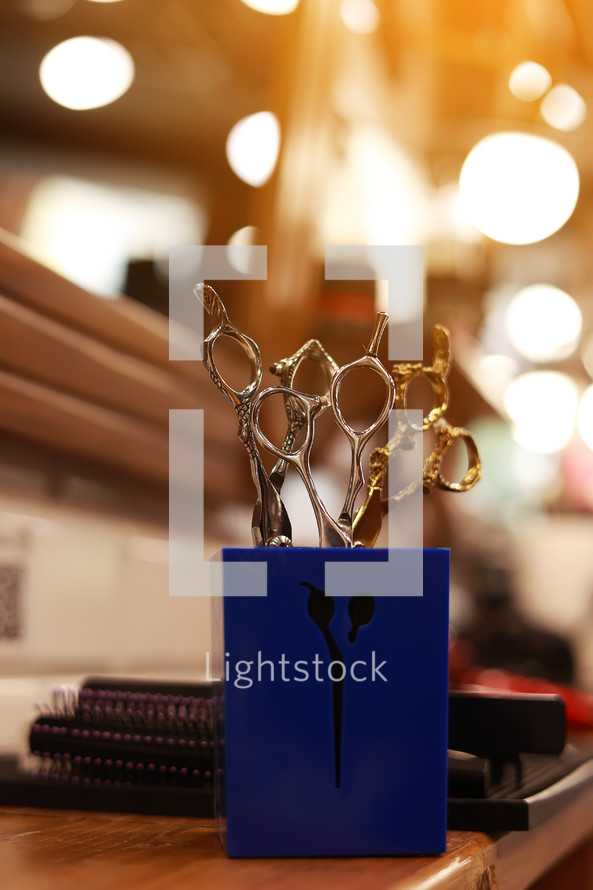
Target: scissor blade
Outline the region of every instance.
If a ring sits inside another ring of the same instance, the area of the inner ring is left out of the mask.
[[[383,516],[385,511],[384,504],[381,499],[381,490],[378,488],[373,488],[369,493],[364,503],[359,509],[352,524],[352,536],[354,544],[361,544],[366,547],[374,547],[381,530]]]
[[[258,496],[252,516],[252,535],[255,546],[265,546],[276,545],[291,546],[292,530],[291,523],[283,502],[278,492],[267,475],[254,441],[251,442],[254,452],[250,452],[252,475]]]

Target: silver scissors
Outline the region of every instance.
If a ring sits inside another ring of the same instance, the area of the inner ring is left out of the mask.
[[[279,378],[281,386],[293,389],[294,379],[303,361],[310,360],[319,365],[324,375],[328,393],[332,377],[339,369],[338,365],[317,339],[310,339],[296,353],[273,364],[270,368],[270,372]],[[288,452],[292,449],[295,439],[307,421],[307,412],[303,409],[302,402],[290,396],[285,396],[284,401],[288,424],[288,429],[281,447],[282,452]],[[277,489],[281,490],[285,477],[288,464],[284,458],[279,458],[274,466],[270,475],[270,479]],[[319,413],[323,412],[327,406],[327,400],[320,409]]]
[[[351,542],[348,536],[330,515],[320,498],[315,486],[310,467],[310,455],[314,437],[316,417],[329,405],[328,397],[302,393],[285,386],[273,386],[262,391],[254,400],[252,408],[252,418],[254,433],[257,441],[279,460],[286,462],[295,468],[301,477],[309,496],[318,527],[320,547],[350,547]],[[262,431],[259,424],[259,413],[264,402],[268,397],[280,394],[299,403],[299,409],[305,420],[304,425],[306,433],[301,445],[290,450],[285,450],[271,442]]]
[[[395,383],[377,357],[377,350],[388,319],[386,313],[378,313],[369,347],[361,358],[337,370],[332,374],[328,393],[323,396],[306,394],[285,386],[268,387],[253,400],[252,419],[255,436],[258,442],[277,458],[295,467],[302,479],[309,495],[318,526],[320,547],[352,547],[352,518],[353,506],[357,495],[364,483],[361,460],[363,448],[375,432],[383,425],[395,400]],[[352,462],[349,484],[342,512],[337,521],[332,518],[318,495],[311,472],[310,455],[314,437],[316,418],[327,408],[331,409],[337,423],[347,436],[351,444]],[[386,396],[384,404],[376,420],[364,430],[357,431],[346,422],[339,407],[340,388],[346,376],[357,368],[370,368],[382,378],[386,387]],[[299,427],[306,430],[305,439],[299,447],[294,447],[294,437],[279,447],[270,442],[260,428],[259,419],[260,411],[265,399],[280,393],[298,407],[295,415],[303,419]]]
[[[221,299],[209,285],[201,284],[194,288],[194,294],[212,318],[215,326],[204,341],[204,365],[214,383],[233,405],[237,413],[239,424],[238,434],[249,455],[251,472],[257,494],[257,498],[252,517],[252,535],[255,546],[290,546],[292,534],[290,520],[279,494],[267,475],[254,439],[251,419],[253,402],[262,380],[262,366],[259,348],[253,340],[238,330],[230,321]],[[243,390],[239,391],[230,386],[217,370],[213,352],[216,341],[222,337],[227,337],[239,343],[249,358],[252,366],[252,378]]]
[[[330,386],[330,399],[333,413],[337,423],[349,439],[352,455],[350,477],[346,496],[338,522],[352,541],[352,531],[354,506],[357,495],[364,484],[364,476],[362,468],[362,454],[364,448],[371,438],[383,425],[387,419],[396,399],[396,390],[394,381],[379,359],[377,354],[382,335],[388,322],[388,313],[379,312],[377,314],[371,340],[364,356],[342,367],[333,377]],[[383,406],[375,421],[363,430],[357,431],[345,420],[339,406],[339,396],[340,388],[346,376],[357,368],[369,368],[379,376],[385,384],[386,392]]]

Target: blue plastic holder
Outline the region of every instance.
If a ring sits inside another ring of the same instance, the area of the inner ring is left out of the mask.
[[[424,550],[422,596],[328,597],[324,591],[326,561],[388,561],[387,550],[295,548],[222,549],[222,587],[237,583],[230,564],[262,561],[267,564],[267,596],[218,596],[213,598],[214,639],[211,678],[221,678],[215,693],[215,806],[219,835],[229,857],[346,856],[435,854],[446,850],[446,757],[447,751],[449,550]]]

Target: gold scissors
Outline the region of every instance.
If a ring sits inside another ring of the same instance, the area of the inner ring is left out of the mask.
[[[445,412],[448,406],[449,398],[449,390],[447,380],[450,362],[449,334],[446,328],[437,324],[432,328],[432,336],[434,356],[432,365],[427,367],[421,362],[395,363],[392,368],[392,374],[396,387],[395,409],[406,410],[408,406],[408,391],[414,380],[421,378],[427,380],[432,389],[434,397],[433,407],[423,419],[421,430],[429,429]],[[411,428],[416,428],[413,423]]]
[[[387,510],[387,502],[383,500],[381,496],[383,484],[391,456],[401,449],[406,450],[412,449],[415,444],[414,429],[398,414],[396,432],[386,445],[374,449],[371,453],[369,461],[369,479],[366,498],[354,518],[352,535],[355,543],[368,547],[374,546],[381,529],[383,517]]]
[[[423,472],[423,491],[428,494],[435,487],[448,491],[463,492],[470,490],[481,477],[481,462],[475,441],[471,433],[466,428],[450,426],[444,417],[440,417],[433,426],[435,433],[435,445],[432,453],[425,462]],[[468,466],[464,477],[458,482],[451,482],[442,475],[441,465],[445,455],[449,448],[457,440],[462,440],[466,447]]]
[[[383,500],[381,493],[390,458],[397,450],[415,448],[415,435],[432,427],[435,432],[435,443],[433,451],[424,464],[422,478],[423,491],[427,493],[436,487],[446,490],[461,492],[471,489],[481,477],[481,463],[475,442],[470,432],[463,428],[450,426],[443,415],[448,405],[449,391],[447,382],[450,360],[449,336],[446,328],[435,324],[432,333],[434,356],[432,365],[427,367],[420,363],[396,363],[392,370],[397,392],[395,405],[400,411],[395,434],[387,444],[374,450],[370,457],[369,484],[365,501],[357,513],[353,525],[353,541],[369,547],[374,545],[380,532],[383,518],[388,508],[388,500],[402,501],[418,489],[420,483],[413,483],[397,494]],[[406,413],[408,407],[407,394],[411,382],[423,376],[430,383],[434,396],[433,406],[423,420],[420,426],[408,420]],[[466,447],[468,462],[466,474],[460,482],[450,482],[442,475],[441,464],[448,449],[456,439],[461,439]]]
[[[422,486],[424,493],[428,493],[436,487],[446,491],[461,492],[469,491],[481,478],[481,461],[473,435],[466,428],[450,426],[445,417],[441,417],[434,423],[435,444],[432,452],[424,463],[422,477]],[[375,449],[370,456],[370,476],[367,497],[357,514],[353,526],[353,538],[355,542],[367,547],[373,547],[381,530],[383,516],[387,513],[389,501],[401,502],[417,491],[420,485],[420,481],[413,482],[401,491],[383,500],[381,495],[384,479],[391,456],[399,449],[414,448],[414,440],[420,430],[414,429],[407,420],[398,420],[398,427],[392,439],[384,446]],[[441,466],[446,453],[453,443],[458,440],[464,441],[467,454],[467,469],[463,478],[458,482],[449,481],[442,473]]]
[[[262,366],[259,348],[253,340],[238,330],[230,321],[223,303],[217,293],[207,284],[194,287],[194,294],[212,318],[215,326],[204,341],[204,365],[214,383],[233,405],[237,413],[239,424],[238,434],[249,455],[251,472],[257,494],[257,498],[252,517],[252,535],[255,546],[268,546],[273,545],[290,546],[292,533],[289,517],[278,492],[267,475],[254,439],[251,418],[253,402],[262,380]],[[239,343],[249,358],[252,368],[251,379],[243,390],[235,390],[218,372],[213,353],[215,342],[222,337],[227,337]]]

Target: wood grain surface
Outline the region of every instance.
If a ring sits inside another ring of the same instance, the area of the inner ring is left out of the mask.
[[[108,890],[194,890],[288,890],[338,887],[342,890],[398,890],[417,888],[488,887],[480,882],[489,869],[495,843],[484,834],[451,832],[447,852],[439,857],[417,858],[227,860],[209,820],[180,818],[33,810],[18,808],[5,808],[0,811],[0,886],[5,890],[21,890],[68,887]]]
[[[44,890],[48,888],[80,888],[84,890],[192,890],[323,890],[335,887],[344,890],[538,890],[589,890],[593,885],[593,789],[589,788],[548,820],[529,832],[507,832],[494,837],[473,831],[450,831],[446,853],[435,857],[292,859],[227,859],[210,820],[200,819],[0,807],[0,889],[8,890]]]

